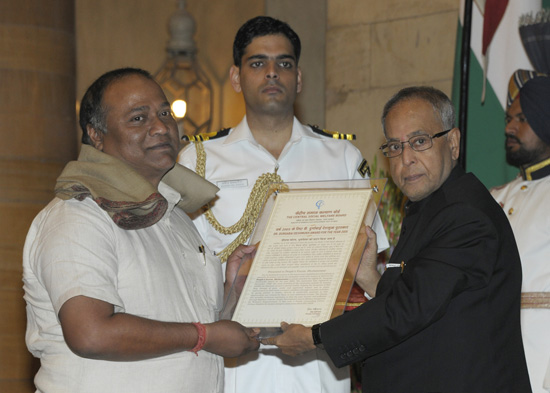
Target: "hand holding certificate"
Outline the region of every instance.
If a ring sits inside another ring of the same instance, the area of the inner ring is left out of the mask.
[[[241,292],[231,319],[249,327],[279,328],[281,321],[309,326],[332,318],[342,313],[354,279],[367,239],[364,228],[365,217],[368,211],[373,217],[377,207],[369,209],[373,192],[372,188],[354,188],[350,189],[315,189],[280,192],[276,196],[257,251],[241,291],[240,285],[234,285],[234,291]]]
[[[315,327],[310,328],[300,324],[290,324],[281,322],[282,334],[273,337],[264,335],[261,339],[262,343],[268,345],[277,345],[285,355],[297,356],[309,351],[313,350],[317,347],[322,347],[322,335],[319,325],[317,328],[318,332],[314,333]],[[369,227],[364,227],[360,232],[368,238],[367,247],[363,255],[357,276],[357,278],[363,288],[365,284],[369,285],[371,280],[378,282],[380,275],[376,270],[377,247],[376,236],[375,232]],[[317,336],[317,342],[314,341]]]

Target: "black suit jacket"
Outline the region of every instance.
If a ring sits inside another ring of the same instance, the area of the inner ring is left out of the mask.
[[[484,186],[471,174],[466,174],[457,166],[443,185],[424,200],[407,205],[400,238],[389,263],[405,263],[404,268],[388,268],[378,284],[376,297],[359,308],[321,325],[321,336],[328,354],[338,367],[362,360],[363,392],[413,393],[418,392],[516,393],[531,392],[520,331],[520,291],[522,278],[520,260],[514,237],[506,216]]]

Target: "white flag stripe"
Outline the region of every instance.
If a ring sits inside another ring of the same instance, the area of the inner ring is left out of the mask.
[[[542,0],[509,0],[507,8],[488,49],[488,81],[493,89],[503,109],[505,108],[508,83],[510,77],[516,69],[533,69],[521,42],[519,31],[519,17],[525,13],[539,11],[542,6]],[[483,66],[483,57],[481,53],[483,30],[483,16],[477,6],[472,6],[471,48],[479,64]],[[463,25],[463,18],[464,0],[462,0],[460,20]],[[474,99],[482,99],[480,97]]]

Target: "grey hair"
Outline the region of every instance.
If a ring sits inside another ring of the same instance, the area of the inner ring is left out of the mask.
[[[385,104],[381,118],[384,134],[386,137],[386,118],[391,109],[401,101],[413,99],[421,99],[426,101],[432,105],[435,114],[437,114],[442,124],[444,130],[455,128],[455,113],[453,105],[448,97],[441,91],[435,88],[427,86],[413,86],[411,87],[403,88],[398,92]]]

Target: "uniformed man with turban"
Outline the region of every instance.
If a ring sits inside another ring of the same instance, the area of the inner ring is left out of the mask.
[[[516,239],[521,258],[523,274],[521,324],[524,346],[533,392],[542,393],[550,391],[550,217],[547,208],[550,192],[550,77],[533,71],[519,70],[512,75],[509,84],[505,131],[506,137],[505,145],[507,162],[520,170],[519,177],[508,183],[490,191],[503,208],[509,219]]]

